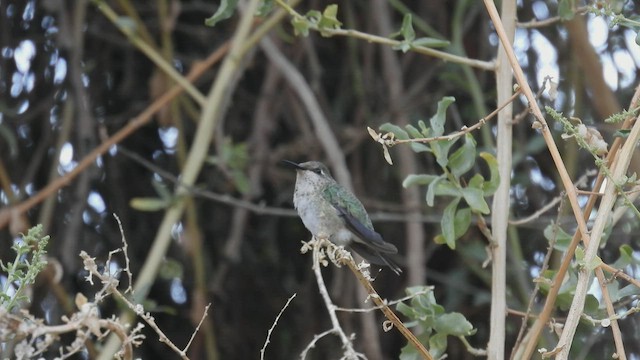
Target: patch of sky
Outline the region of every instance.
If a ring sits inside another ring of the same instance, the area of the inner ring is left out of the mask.
[[[557,81],[559,78],[559,71],[557,65],[558,55],[556,50],[548,40],[548,39],[535,29],[531,33],[531,45],[535,50],[538,56],[538,60],[536,72],[536,82],[541,85],[545,78],[545,77],[550,76]]]
[[[587,22],[587,27],[589,36],[589,40],[592,45],[597,51],[601,51],[606,49],[609,35],[609,28],[604,18],[600,17],[591,17]]]
[[[22,73],[26,73],[30,70],[31,64],[31,60],[36,56],[36,51],[35,44],[30,40],[22,40],[19,44],[15,49],[14,58],[16,65],[17,70]]]
[[[174,127],[167,127],[165,128],[161,128],[158,130],[159,136],[167,152],[171,153],[174,152],[177,145],[178,135],[178,129]]]
[[[55,68],[53,82],[56,85],[63,83],[66,77],[67,71],[67,63],[65,59],[64,58],[60,58],[55,64]]]
[[[28,22],[34,19],[35,11],[35,1],[28,1],[26,5],[22,14],[22,18],[23,20]]]
[[[182,304],[186,303],[187,299],[187,293],[184,287],[180,278],[173,278],[171,282],[170,291],[171,297],[173,301],[177,304]]]
[[[635,67],[640,67],[640,46],[636,43],[636,39],[637,33],[633,30],[629,29],[624,31],[624,36],[626,48],[629,50],[630,55],[635,63]]]
[[[106,209],[106,205],[104,201],[104,200],[100,194],[94,191],[91,191],[88,197],[88,204],[98,213],[103,213]]]
[[[77,164],[73,159],[74,152],[73,145],[67,142],[62,147],[60,152],[59,163],[59,171],[61,175],[74,169]]]
[[[550,14],[548,7],[546,3],[542,1],[535,1],[532,5],[532,10],[536,19],[539,20],[544,20],[548,18],[549,18]]]

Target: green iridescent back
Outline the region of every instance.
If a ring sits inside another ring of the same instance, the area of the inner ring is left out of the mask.
[[[332,204],[344,208],[347,212],[353,216],[369,229],[373,230],[373,225],[362,203],[349,191],[337,184],[326,186],[323,190],[323,197]]]

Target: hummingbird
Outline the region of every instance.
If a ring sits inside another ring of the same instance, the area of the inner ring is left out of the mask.
[[[325,165],[320,162],[314,161],[300,163],[284,160],[283,162],[295,168],[297,173],[293,201],[296,209],[305,227],[317,238],[327,238],[335,244],[353,250],[369,262],[378,265],[386,265],[399,275],[402,269],[387,257],[391,254],[395,254],[399,251],[393,244],[385,242],[381,235],[374,230],[372,223],[364,207],[354,194],[339,184],[333,179]]]

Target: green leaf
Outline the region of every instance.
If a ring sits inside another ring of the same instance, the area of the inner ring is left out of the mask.
[[[427,205],[432,207],[434,203],[435,196],[451,196],[458,197],[462,195],[459,189],[447,179],[445,175],[441,175],[436,178],[428,185],[427,190],[426,199]]]
[[[412,16],[410,13],[406,13],[403,18],[402,26],[400,31],[404,39],[410,42],[414,40],[415,38],[415,32],[413,28],[412,21]]]
[[[450,149],[458,139],[455,139],[451,141],[445,140],[435,141],[431,143],[432,152],[436,158],[436,161],[440,167],[444,169],[448,166],[449,158],[448,154]]]
[[[419,120],[418,123],[418,125],[423,136],[426,137],[430,137],[431,131],[426,125],[426,124],[423,120]]]
[[[269,14],[272,10],[274,5],[274,0],[261,0],[258,6],[258,9],[256,13],[257,16],[264,17]]]
[[[426,152],[432,153],[432,149],[428,146],[424,144],[420,143],[412,142],[410,145],[411,149],[415,152],[417,153]]]
[[[630,296],[635,296],[640,295],[640,288],[632,284],[626,286],[619,290],[618,295],[619,299]]]
[[[476,142],[471,134],[465,134],[465,141],[462,147],[457,150],[449,157],[448,166],[455,178],[458,179],[464,174],[473,168],[475,163],[476,153]]]
[[[561,19],[566,21],[568,20],[572,20],[575,15],[573,10],[572,7],[573,0],[559,0],[558,5],[558,15]]]
[[[337,21],[338,5],[336,4],[331,4],[327,6],[323,12],[323,16],[329,19],[335,19],[339,24],[339,21]]]
[[[329,34],[321,30],[326,29],[338,29],[343,24],[337,19],[338,5],[336,4],[331,4],[326,7],[322,14],[318,23],[318,28],[323,36],[329,36]]]
[[[433,207],[436,191],[436,187],[440,181],[444,180],[444,176],[442,175],[434,179],[433,180],[428,186],[426,196],[426,201],[428,206]]]
[[[403,188],[407,188],[414,185],[427,185],[429,184],[436,179],[440,177],[441,176],[426,174],[409,174],[405,179],[402,184]]]
[[[243,194],[247,194],[251,191],[250,181],[247,175],[241,170],[233,170],[232,173],[232,177],[234,181],[234,185],[237,190],[241,193]]]
[[[248,193],[250,189],[250,182],[246,173],[249,162],[249,156],[247,144],[246,142],[233,143],[232,139],[227,137],[224,140],[222,148],[219,155],[209,157],[206,162],[216,165],[222,165],[229,170],[233,184],[238,191],[244,194]]]
[[[573,299],[573,294],[567,293],[562,293],[557,296],[557,298],[556,303],[559,309],[563,311],[567,311],[570,307]]]
[[[572,236],[565,232],[561,227],[554,223],[552,223],[544,229],[543,234],[550,243],[555,237],[554,249],[565,252],[567,250],[572,239]]]
[[[443,245],[447,244],[446,241],[445,237],[441,234],[437,234],[433,239],[434,242],[439,245]]]
[[[394,134],[396,138],[401,140],[405,140],[409,139],[409,135],[408,134],[405,130],[398,126],[390,123],[385,123],[380,126],[380,131],[383,132],[390,132]]]
[[[419,294],[418,297],[427,297],[425,298],[429,300],[429,303],[434,302],[435,302],[435,298],[433,297],[433,293],[432,288],[431,290],[429,286],[421,285],[413,285],[415,286],[410,286],[405,289],[405,292],[407,296],[411,296],[413,297]]]
[[[428,146],[422,143],[415,142],[411,142],[410,146],[414,152],[418,153],[425,152],[432,152],[431,147]],[[405,126],[407,133],[413,138],[423,138],[423,136],[421,132],[417,128],[410,124]]]
[[[294,33],[296,36],[301,35],[305,37],[309,36],[309,32],[310,24],[308,20],[309,19],[303,18],[294,17],[291,21],[292,25],[294,29]]]
[[[417,128],[410,124],[408,125],[406,125],[405,128],[410,136],[413,138],[422,138],[422,134],[420,132]]]
[[[587,313],[595,313],[598,311],[599,307],[599,302],[597,298],[593,295],[591,294],[587,294],[585,300],[584,311]]]
[[[435,188],[435,196],[445,196],[460,197],[462,194],[459,187],[455,184],[445,178],[443,181],[439,182]]]
[[[465,336],[472,335],[474,330],[472,324],[461,314],[456,312],[440,315],[436,320],[434,328],[438,333],[443,334],[447,334],[453,336]]]
[[[212,27],[216,25],[219,21],[225,20],[231,17],[235,10],[238,0],[221,0],[220,5],[214,14],[209,18],[205,19],[205,25]]]
[[[427,37],[420,37],[422,38],[415,39],[412,43],[413,46],[418,46],[432,48],[440,48],[445,47],[450,45],[450,41],[435,38]]]
[[[413,308],[412,308],[408,305],[402,302],[401,302],[396,305],[396,310],[402,314],[410,318],[412,318],[412,316],[414,313]]]
[[[471,207],[472,211],[481,213],[482,214],[489,214],[490,211],[488,205],[485,200],[483,195],[483,191],[480,189],[467,187],[462,189],[461,190],[463,196],[468,205]]]
[[[484,192],[484,196],[489,196],[495,193],[499,186],[500,182],[500,176],[499,172],[497,159],[491,154],[486,152],[482,152],[478,155],[487,163],[490,173],[490,177],[489,181],[485,182],[482,187]]]
[[[399,357],[400,360],[419,360],[424,359],[412,343],[406,343],[408,344],[401,349],[401,353]],[[420,343],[425,344],[429,341],[429,334],[424,333],[416,336]]]
[[[130,200],[130,206],[134,209],[141,211],[151,212],[165,209],[170,206],[171,202],[164,199],[159,198],[143,197],[135,197]]]
[[[612,267],[619,269],[625,268],[629,265],[636,263],[633,257],[633,248],[626,244],[619,247],[620,257],[612,264]]]
[[[447,335],[438,333],[434,335],[429,338],[429,352],[431,356],[435,359],[439,359],[443,355],[444,355],[447,348]]]
[[[450,249],[455,249],[456,245],[455,240],[456,240],[455,231],[455,216],[458,204],[459,204],[460,198],[456,198],[451,201],[451,203],[444,209],[441,220],[442,235],[444,238],[447,245]]]
[[[437,111],[435,115],[430,118],[430,122],[431,128],[433,132],[432,136],[436,137],[444,134],[444,126],[446,119],[446,111],[450,104],[451,104],[455,101],[455,97],[445,97],[438,102]]]
[[[470,227],[471,221],[471,211],[468,207],[463,209],[459,209],[456,213],[454,222],[455,232],[455,238],[458,239],[464,235]]]
[[[610,300],[615,303],[616,302],[620,300],[619,295],[619,287],[620,283],[617,281],[613,281],[606,284],[606,291],[608,292]],[[586,310],[586,305],[585,307],[585,312]],[[594,310],[598,310],[597,308]]]
[[[173,198],[173,193],[169,190],[165,184],[159,181],[153,180],[152,181],[152,186],[161,199],[168,201]]]
[[[484,178],[481,174],[477,173],[475,174],[474,174],[472,178],[469,180],[468,187],[474,188],[478,188],[483,189],[484,184],[485,182]]]

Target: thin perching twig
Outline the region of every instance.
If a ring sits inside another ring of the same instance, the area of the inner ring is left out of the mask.
[[[327,310],[332,324],[332,328],[324,334],[334,333],[340,337],[344,350],[344,359],[356,360],[357,359],[366,359],[364,355],[355,351],[350,337],[346,335],[340,324],[336,314],[336,308],[331,299],[322,276],[321,265],[327,263],[325,249],[330,249],[333,253],[328,256],[333,256],[339,249],[335,246],[327,240],[314,237],[311,241],[303,246],[302,252],[306,252],[311,246],[313,258],[313,269],[316,279],[319,291],[325,304]],[[303,352],[304,356],[310,347],[308,345]],[[314,343],[317,341],[314,337]]]
[[[428,286],[423,290],[392,301],[387,302],[386,305],[389,306],[395,305],[412,299],[419,296],[427,294],[434,291],[435,287],[433,286]],[[349,308],[335,307],[336,311],[348,312],[355,313],[364,313],[382,309],[382,306],[375,306],[368,308]]]
[[[398,144],[411,143],[415,142],[420,143],[428,143],[436,141],[451,141],[482,127],[489,120],[496,116],[501,110],[512,102],[521,94],[521,90],[518,88],[506,102],[494,110],[486,116],[478,120],[478,122],[471,126],[464,126],[458,131],[445,135],[426,138],[402,139],[385,138],[385,136],[378,134],[374,136],[375,131],[369,128],[369,133],[375,141],[390,147]]]
[[[396,327],[400,332],[415,348],[420,356],[424,359],[433,360],[433,358],[425,347],[403,323],[389,307],[387,301],[382,299],[373,286],[370,281],[369,274],[364,272],[360,266],[355,263],[350,253],[343,248],[335,245],[326,239],[318,239],[314,237],[310,242],[305,243],[301,251],[304,253],[311,249],[313,252],[313,267],[320,291],[330,315],[334,328],[328,331],[324,332],[322,336],[325,336],[331,333],[336,333],[341,337],[345,351],[345,358],[349,359],[361,357],[363,355],[354,352],[349,339],[341,328],[336,315],[337,308],[332,302],[329,296],[321,274],[320,264],[327,264],[327,256],[338,266],[345,264],[349,267],[361,284],[362,284],[372,300],[383,313],[388,320],[383,326],[384,331],[389,331],[392,327]],[[317,335],[312,342],[302,353],[305,357],[307,352],[319,338]],[[352,357],[348,356],[351,351]]]
[[[342,261],[347,264],[358,280],[365,288],[373,302],[379,307],[385,316],[415,348],[423,359],[433,360],[433,358],[424,346],[415,336],[402,322],[397,316],[389,307],[376,291],[372,284],[365,276],[352,259],[346,258],[342,259]]]
[[[265,342],[261,350],[260,351],[260,360],[264,360],[264,358],[265,352],[267,347],[270,342],[270,337],[278,322],[280,318],[293,299],[295,298],[297,294],[295,292],[287,301],[276,317],[272,325],[268,331],[267,336],[265,340]]]

